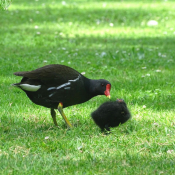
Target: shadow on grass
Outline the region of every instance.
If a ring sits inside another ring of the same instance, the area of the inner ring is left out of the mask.
[[[50,22],[77,22],[83,24],[91,23],[95,25],[96,25],[97,21],[100,21],[100,24],[106,24],[104,23],[110,24],[108,23],[124,24],[127,26],[139,26],[142,21],[144,17],[146,21],[147,20],[157,18],[157,15],[161,9],[153,8],[148,9],[141,6],[139,7],[135,7],[125,8],[125,4],[124,6],[122,2],[121,5],[123,5],[123,9],[119,8],[118,7],[118,3],[115,4],[113,1],[114,5],[115,6],[109,7],[108,6],[104,8],[102,7],[103,3],[100,3],[101,7],[101,8],[98,6],[86,7],[86,2],[84,6],[81,6],[84,4],[80,2],[75,5],[75,3],[70,3],[70,5],[66,6],[62,6],[61,3],[56,3],[53,5],[49,3],[44,5],[41,2],[37,3],[25,3],[25,4],[18,1],[14,1],[12,5],[18,5],[15,9],[16,10],[13,10],[9,8],[9,14],[12,16],[8,16],[7,21],[8,19],[12,22],[13,26],[15,24],[19,24],[17,25],[28,23],[31,18],[35,23],[45,22],[43,21]],[[19,6],[23,5],[24,10]],[[15,17],[19,18],[17,19],[19,20],[14,20]],[[28,20],[25,19],[27,18]]]
[[[10,155],[7,160],[7,155],[2,153],[1,157],[3,161],[2,171],[5,173],[10,169],[14,169],[12,170],[19,173],[22,172],[22,174],[38,174],[38,172],[46,174],[67,174],[65,173],[72,174],[87,174],[98,174],[101,172],[111,174],[116,174],[116,172],[123,174],[135,174],[137,171],[137,174],[161,174],[165,172],[167,174],[174,174],[174,160],[172,156],[164,158],[161,156],[156,156],[157,152],[153,155],[148,153],[144,150],[141,152],[131,152],[132,148],[126,148],[124,153],[123,149],[120,153],[119,149],[115,152],[109,153],[110,149],[107,151],[101,152],[103,151],[99,149],[98,151],[94,152],[93,147],[91,151],[81,150],[79,151],[80,153],[75,152],[73,156],[70,148],[67,152],[60,151],[66,147],[61,147],[62,145],[57,146],[52,144],[50,147],[45,146],[45,152],[37,153],[39,152],[32,153],[32,151],[28,154],[23,154],[19,152],[13,157],[14,153],[7,154]],[[53,154],[48,154],[46,150],[50,148],[52,150]],[[112,151],[116,151],[115,147]]]

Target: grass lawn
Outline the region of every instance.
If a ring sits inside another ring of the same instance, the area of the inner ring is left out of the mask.
[[[63,1],[38,0],[26,1],[13,0],[8,10],[0,11],[0,109],[0,175],[41,175],[63,174],[110,175],[173,175],[175,171],[175,108],[175,29],[175,5],[174,1],[154,0],[132,1],[128,0],[118,1],[67,0]],[[107,136],[101,133],[99,128],[95,125],[90,115],[99,105],[108,100],[105,96],[98,96],[85,103],[63,109],[69,120],[74,125],[73,129],[68,130],[62,118],[58,112],[57,120],[59,124],[58,128],[54,126],[49,109],[33,104],[22,91],[10,85],[19,82],[21,77],[13,76],[13,72],[32,70],[45,65],[54,63],[63,64],[72,67],[80,72],[84,72],[86,77],[97,79],[103,78],[109,80],[112,85],[111,93],[112,101],[122,97],[126,102],[132,114],[132,119],[116,128],[112,128],[112,133]]]

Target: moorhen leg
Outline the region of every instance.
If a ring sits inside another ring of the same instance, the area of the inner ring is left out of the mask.
[[[54,109],[52,107],[51,110],[51,114],[53,121],[56,126],[58,126],[56,119],[56,113]]]
[[[72,128],[72,126],[68,119],[67,118],[63,111],[63,104],[61,103],[59,103],[58,108],[58,110],[62,116],[66,123],[69,128]]]

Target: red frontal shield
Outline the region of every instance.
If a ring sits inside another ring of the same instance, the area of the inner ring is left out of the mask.
[[[110,92],[111,86],[112,85],[108,84],[106,85],[106,89],[104,93],[106,96],[106,97],[110,98]]]

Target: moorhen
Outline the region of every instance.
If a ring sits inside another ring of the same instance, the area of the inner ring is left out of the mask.
[[[51,109],[51,114],[54,124],[58,126],[56,119],[56,114],[54,109],[58,109],[60,113],[65,121],[68,127],[72,127],[72,126],[66,117],[63,111],[63,108],[73,105],[79,104],[87,101],[93,97],[99,95],[105,95],[110,99],[110,93],[111,85],[109,81],[103,79],[97,80],[88,79],[80,73],[70,67],[64,65],[56,64],[48,65],[32,71],[19,72],[15,72],[14,75],[21,76],[23,77],[20,83],[16,83],[12,85],[18,87],[24,91],[33,103],[46,107]]]
[[[117,101],[112,101],[103,103],[98,109],[91,113],[92,118],[94,121],[101,129],[103,132],[106,128],[107,131],[110,131],[110,127],[115,127],[126,122],[131,116],[131,115],[128,109],[126,104],[123,99],[117,99]]]

